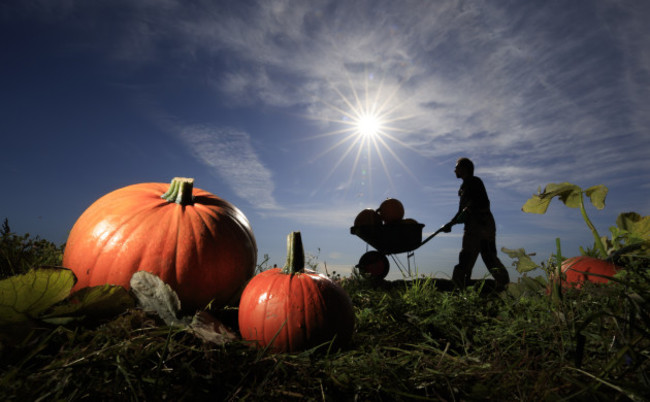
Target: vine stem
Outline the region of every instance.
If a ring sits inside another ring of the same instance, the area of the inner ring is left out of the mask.
[[[556,302],[561,302],[563,298],[562,291],[562,263],[564,259],[562,255],[560,238],[556,238],[556,262],[557,260],[556,277],[557,278],[554,282],[552,286],[553,298]]]
[[[584,198],[583,193],[584,192],[580,191],[580,202],[579,204],[581,213],[585,222],[590,229],[593,235],[595,240],[595,244],[601,254],[602,258],[607,257],[607,251],[597,230],[589,218],[586,212],[584,205]]]

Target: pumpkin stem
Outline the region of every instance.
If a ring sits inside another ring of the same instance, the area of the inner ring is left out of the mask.
[[[160,197],[169,202],[174,202],[183,206],[192,204],[194,198],[192,194],[194,179],[192,178],[176,177],[172,179],[172,180],[168,191]]]
[[[282,272],[286,274],[304,273],[304,263],[305,265],[304,251],[300,232],[291,232],[287,238],[287,262]]]

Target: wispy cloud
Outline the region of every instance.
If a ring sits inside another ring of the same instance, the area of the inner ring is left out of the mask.
[[[252,145],[248,134],[240,130],[202,125],[184,127],[180,133],[180,137],[188,146],[196,157],[205,164],[213,169],[216,174],[229,185],[233,192],[243,199],[251,203],[257,208],[263,210],[276,210],[278,206],[273,196],[274,186],[271,172],[260,161]]]
[[[319,202],[312,205],[308,204],[302,204],[292,205],[291,208],[273,212],[272,216],[278,218],[285,218],[306,225],[313,227],[330,228],[338,228],[336,229],[346,228],[353,225],[354,219],[361,209],[360,207],[352,205],[337,205],[325,206]]]

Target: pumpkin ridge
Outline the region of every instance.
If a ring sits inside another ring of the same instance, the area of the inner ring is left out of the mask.
[[[173,255],[169,255],[172,262],[173,268],[171,272],[167,272],[166,278],[162,279],[167,283],[171,278],[177,286],[179,283],[179,275],[183,265],[181,247],[184,243],[184,237],[182,234],[184,219],[184,214],[186,206],[172,202],[168,202],[170,206],[175,206],[170,211],[172,218],[168,220],[170,224],[169,228],[175,236],[165,236],[170,241],[164,243],[171,248]],[[181,289],[177,289],[178,292]]]
[[[263,319],[261,320],[262,324],[261,324],[260,328],[255,328],[256,332],[253,336],[255,341],[260,345],[260,341],[266,343],[266,337],[265,333],[266,327],[266,319],[268,312],[268,307],[269,309],[268,303],[264,303],[263,315]],[[270,285],[266,289],[265,293],[269,296],[268,290],[270,289]],[[257,315],[252,320],[257,320]],[[247,318],[248,321],[251,321],[251,318]],[[249,332],[250,330],[250,324],[249,326]]]
[[[302,318],[300,312],[293,310],[294,299],[304,300],[304,290],[302,286],[302,275],[296,275],[295,273],[291,273],[289,278],[287,296],[285,299],[285,310],[287,313],[285,328],[293,327],[297,324],[303,334],[304,334],[304,322],[300,322]],[[296,334],[292,331],[286,330],[286,337],[288,345],[288,350],[292,350],[297,338]],[[293,293],[297,288],[300,292],[300,296]],[[294,285],[293,281],[298,281],[298,285]],[[303,335],[303,344],[305,344],[306,338],[305,340]]]
[[[191,239],[190,243],[193,247],[192,254],[196,259],[195,263],[198,266],[205,266],[201,260],[202,256],[200,252],[202,245],[203,233],[207,227],[206,223],[201,212],[192,207],[193,208],[184,209],[182,214],[188,215],[185,217],[190,219],[183,219],[187,224],[189,230]],[[181,281],[181,276],[185,273],[177,268],[176,273],[177,281]],[[216,237],[211,231],[210,236]],[[209,281],[212,282],[212,278],[210,275]]]
[[[153,269],[154,264],[148,262],[149,258],[152,253],[148,252],[151,246],[164,242],[163,250],[167,250],[168,245],[163,234],[169,232],[170,224],[162,230],[160,227],[163,222],[168,223],[171,221],[166,217],[177,210],[175,203],[166,201],[158,196],[158,190],[150,194],[142,189],[133,195],[147,198],[148,203],[141,203],[141,209],[136,211],[120,224],[120,226],[128,225],[134,220],[143,222],[130,231],[121,243],[124,244],[130,239],[142,234],[152,240],[140,243],[135,241],[141,251],[137,255],[137,259],[126,262],[120,261],[126,265],[136,266],[136,270],[132,274],[138,271],[144,270],[152,273],[156,275],[165,282],[169,281],[163,272]],[[115,258],[110,265],[111,269],[107,273],[118,273],[111,267],[119,260]],[[175,244],[171,244],[171,248],[176,254],[176,248]]]
[[[287,331],[286,318],[285,316],[285,324],[278,328],[270,328],[273,332],[267,335],[266,330],[267,330],[268,312],[271,303],[264,303],[264,314],[261,321],[262,325],[260,330],[264,344],[269,344],[272,340],[274,344],[269,346],[273,347],[278,345],[276,343],[279,338],[286,339],[286,337],[282,337],[280,331]],[[268,300],[276,297],[272,290],[276,289],[276,284],[278,280],[282,281],[281,286],[285,286],[283,276],[275,276],[269,285],[266,287],[265,292]],[[277,308],[274,308],[271,312],[275,318],[277,315]],[[257,334],[258,338],[259,334]]]
[[[229,229],[235,232],[243,232],[246,236],[247,243],[252,245],[254,261],[252,262],[255,264],[257,260],[257,245],[250,223],[247,218],[240,209],[227,201],[213,196],[200,196],[195,194],[194,209],[200,213],[202,219],[204,219],[203,212],[214,218],[220,220],[219,214],[220,214],[230,219],[223,220],[230,224]],[[215,207],[219,209],[219,213],[214,210]],[[217,233],[211,232],[214,236]]]
[[[323,291],[325,290],[321,282],[320,278],[312,278],[312,284],[317,290],[311,294],[316,293],[317,296],[318,308],[317,310],[318,314],[316,318],[315,323],[321,330],[325,327],[325,323],[327,319],[326,316],[328,313],[328,308],[324,298]],[[319,344],[321,341],[319,339]]]
[[[156,202],[157,199],[151,201],[156,204],[154,205],[144,206],[142,210],[132,216],[124,222],[125,224],[134,219],[141,220],[144,224],[137,225],[136,229],[131,231],[125,241],[140,233],[144,233],[151,239],[153,234],[152,229],[157,228],[159,233],[164,233],[168,231],[168,227],[164,228],[164,230],[160,230],[160,226],[162,222],[168,222],[166,215],[173,213],[175,208],[167,208],[165,207],[174,205],[161,199],[162,202]],[[141,251],[138,255],[138,271],[142,270],[143,266],[143,256],[149,256],[148,250],[150,246],[157,243],[156,241],[147,241],[141,247]],[[149,272],[150,267],[144,267]],[[154,272],[156,275],[161,276],[160,273]],[[159,215],[163,213],[163,217]]]
[[[303,306],[311,306],[312,297],[314,292],[313,285],[313,281],[310,274],[306,273],[301,278],[301,284],[303,296]],[[310,316],[309,318],[309,313],[313,312],[311,308],[304,308],[302,312],[302,332],[304,343],[310,346],[316,346],[311,344],[312,340],[308,338],[308,334],[312,334],[312,324]]]
[[[133,219],[136,216],[147,215],[147,206],[145,205],[132,216],[122,221],[117,225],[111,225],[111,230],[107,236],[103,236],[102,242],[96,245],[98,252],[94,253],[94,260],[92,264],[93,267],[97,266],[100,261],[105,255],[106,249],[116,247],[110,245],[113,239],[123,226]],[[91,270],[91,274],[88,278],[88,283],[92,286],[101,283],[109,283],[110,274],[114,271],[113,267],[117,260],[116,258],[112,258],[105,269],[98,270],[96,269]],[[109,202],[110,200],[106,202],[98,204],[96,209],[92,212],[91,216],[93,223],[93,228],[103,221],[102,217],[105,213],[105,209],[115,210],[114,202]],[[130,236],[130,232],[126,238],[121,241],[123,244]],[[99,273],[103,275],[100,276],[96,275]]]
[[[132,239],[142,233],[150,232],[149,227],[160,225],[161,220],[155,215],[158,214],[157,208],[153,211],[146,206],[131,217],[120,224],[120,228],[117,229],[114,234],[119,231],[122,227],[137,216],[143,222],[148,223],[139,225],[134,229],[125,234],[120,243],[123,245],[128,243]],[[99,270],[107,273],[101,282],[111,283],[115,282],[114,277],[120,275],[114,267],[116,263],[127,265],[135,261],[130,261],[126,262],[119,258],[112,258],[106,270]],[[150,255],[147,251],[150,246],[156,242],[148,241],[139,245],[140,252],[136,253],[131,253],[131,255],[137,255],[137,271],[143,270],[143,263],[144,257]],[[145,266],[144,269],[151,273],[151,269]],[[157,272],[152,272],[158,276],[161,275]],[[100,257],[104,253],[98,253]],[[102,251],[105,249],[102,246]]]

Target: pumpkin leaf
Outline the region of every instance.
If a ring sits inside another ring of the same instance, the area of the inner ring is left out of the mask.
[[[180,300],[174,290],[157,276],[146,271],[139,271],[134,273],[130,281],[131,289],[139,304],[144,310],[156,312],[164,321],[167,325],[174,326],[184,326],[188,325],[188,318],[179,318],[181,307]]]
[[[530,255],[532,254],[527,254],[523,248],[517,249],[508,249],[502,246],[501,251],[508,255],[511,258],[515,259],[512,266],[515,266],[518,272],[522,273],[532,271],[540,266],[531,260]]]
[[[522,276],[516,283],[512,283],[508,285],[507,290],[507,294],[516,299],[520,299],[523,297],[527,297],[538,294],[542,291],[547,288],[547,282],[544,277],[540,276],[533,278],[526,276]]]
[[[633,236],[643,240],[650,240],[650,216],[641,217],[641,215],[635,212],[620,213],[616,221],[618,227],[628,232]]]
[[[60,267],[40,267],[29,271],[24,274],[13,276],[0,281],[0,325],[14,324],[38,318],[40,314],[67,297],[76,281],[74,274],[70,270]]]
[[[220,344],[224,344],[234,340],[238,337],[215,317],[206,311],[199,311],[194,316],[190,325],[191,331],[198,337],[205,341]]]
[[[133,298],[126,289],[121,286],[111,285],[102,285],[99,286],[83,288],[69,296],[64,302],[52,307],[49,311],[41,317],[43,321],[54,324],[64,324],[72,321],[81,320],[88,317],[94,318],[111,317],[123,312],[127,309],[132,307],[136,304]]]
[[[558,197],[565,205],[572,208],[576,208],[580,206],[581,188],[573,184],[564,182],[566,183],[551,183],[546,186],[543,191],[533,195],[529,200],[528,199],[522,208],[523,212],[532,213],[543,214],[546,212],[551,201],[554,197]]]
[[[589,197],[591,202],[596,208],[600,210],[605,207],[605,199],[609,189],[603,185],[597,185],[589,188],[585,190],[585,194]]]

